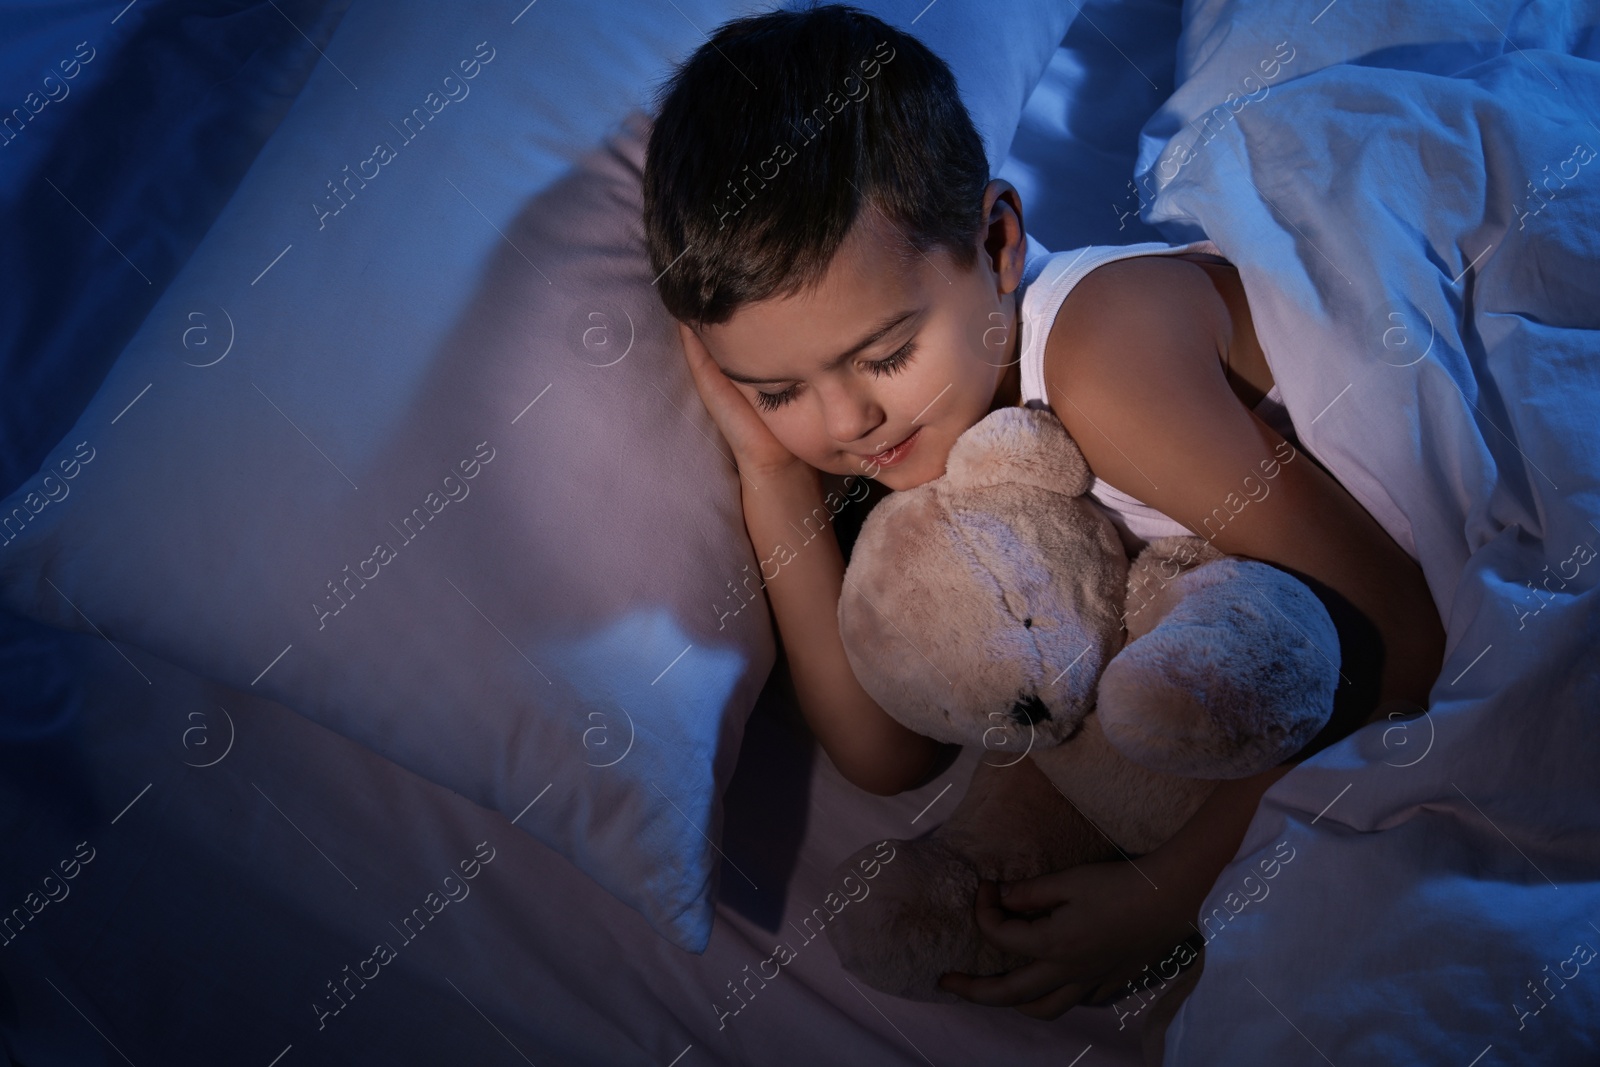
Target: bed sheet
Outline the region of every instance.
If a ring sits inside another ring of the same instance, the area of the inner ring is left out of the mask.
[[[1141,141],[1134,127],[1156,111],[1172,90],[1182,16],[1182,0],[1103,0],[1082,5],[1023,111],[1011,150],[997,176],[1011,182],[1022,196],[1024,229],[1051,252],[1093,244],[1129,244],[1161,239],[1160,233],[1140,217],[1141,200],[1132,179]]]
[[[1420,562],[1447,629],[1446,659],[1424,716],[1376,722],[1301,764],[1268,791],[1234,862],[1223,871],[1200,913],[1208,943],[1204,973],[1166,1034],[1166,1062],[1595,1063],[1600,1058],[1600,983],[1592,966],[1600,940],[1600,573],[1600,302],[1594,297],[1600,272],[1600,34],[1596,5],[1406,5],[1384,9],[1231,0],[1189,5],[1179,58],[1180,88],[1146,128],[1139,179],[1148,219],[1172,240],[1207,235],[1239,267],[1265,354],[1304,444]]]
[[[38,709],[31,741],[14,737],[0,752],[0,824],[7,828],[7,868],[0,878],[8,909],[57,872],[53,899],[0,950],[0,1047],[18,1065],[233,1062],[271,1064],[441,1063],[575,1065],[837,1064],[841,1067],[998,1062],[1096,1067],[1139,1064],[1136,1028],[1119,1028],[1111,1009],[1084,1009],[1047,1024],[1005,1010],[902,1002],[855,983],[808,916],[829,891],[836,862],[876,835],[909,839],[953,809],[980,752],[970,751],[937,782],[891,799],[865,795],[842,780],[803,730],[780,674],[758,702],[729,794],[722,887],[712,940],[703,956],[681,952],[556,853],[491,813],[280,706],[204,680],[137,649],[8,620],[8,647],[28,649],[40,692],[54,692],[58,702]],[[795,957],[779,969],[761,966],[781,940]],[[76,863],[76,877],[63,879],[60,862]]]

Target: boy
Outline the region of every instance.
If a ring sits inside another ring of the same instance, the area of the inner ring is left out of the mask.
[[[1027,261],[1020,196],[1007,182],[989,179],[989,164],[947,66],[917,41],[854,9],[833,5],[743,18],[722,26],[664,86],[646,158],[643,223],[661,300],[675,318],[698,392],[737,457],[746,524],[758,557],[780,563],[767,592],[802,711],[828,757],[851,783],[882,796],[917,787],[943,772],[955,751],[901,727],[860,690],[844,654],[835,619],[844,566],[838,544],[828,537],[776,554],[792,537],[790,523],[823,507],[821,474],[867,476],[895,491],[941,476],[952,441],[991,410],[1026,399],[1018,294]],[[1250,410],[1273,385],[1236,272],[1217,256],[1150,255],[1112,261],[1076,281],[1034,349],[1057,414],[1099,479],[1151,513],[1194,529],[1252,471],[1294,449]],[[1173,840],[1133,864],[1089,864],[1026,882],[1015,897],[1034,909],[1071,899],[1044,919],[1001,921],[992,884],[981,887],[978,912],[986,934],[1036,961],[1000,977],[946,976],[947,989],[1048,1018],[1136,973],[1189,935],[1202,898],[1236,851],[1262,794],[1291,764],[1222,785]],[[1419,568],[1343,488],[1313,461],[1281,463],[1272,493],[1209,535],[1221,551],[1269,562],[1296,574],[1324,599],[1340,633],[1343,677],[1332,722],[1297,760],[1399,706],[1423,706],[1442,663],[1444,631]]]

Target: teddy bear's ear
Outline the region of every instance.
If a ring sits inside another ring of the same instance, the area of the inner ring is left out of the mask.
[[[992,412],[964,432],[953,445],[946,462],[946,479],[951,486],[979,487],[1007,483],[1031,484],[1050,491],[1073,496],[1086,493],[1093,478],[1084,457],[1058,418],[1049,410],[1007,405]]]

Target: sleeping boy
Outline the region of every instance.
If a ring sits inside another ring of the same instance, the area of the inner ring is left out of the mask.
[[[644,231],[661,301],[675,319],[697,391],[736,457],[747,529],[758,557],[781,563],[765,588],[801,710],[830,761],[856,787],[888,797],[942,774],[958,751],[905,729],[865,695],[847,663],[836,621],[845,563],[836,539],[820,537],[790,551],[795,523],[823,508],[823,475],[868,478],[894,492],[940,477],[955,438],[1002,404],[1047,407],[1062,421],[1096,476],[1093,491],[1131,550],[1157,535],[1195,532],[1226,553],[1279,565],[1321,596],[1340,633],[1343,673],[1330,726],[1291,761],[1252,777],[1222,783],[1177,836],[1139,861],[1088,864],[1019,883],[1006,901],[1012,911],[1049,913],[1033,919],[1005,915],[992,882],[980,885],[978,920],[992,940],[1035,961],[999,977],[945,976],[944,985],[968,998],[1049,1019],[1087,998],[1096,1001],[1186,939],[1208,889],[1237,850],[1262,794],[1296,762],[1395,707],[1423,707],[1443,661],[1444,630],[1420,569],[1355,499],[1296,444],[1236,270],[1208,243],[1076,249],[1051,255],[1025,235],[1021,195],[991,169],[949,68],[916,39],[848,6],[832,5],[739,18],[722,26],[662,86],[644,168]],[[1273,489],[1235,514],[1218,506],[1271,464]]]

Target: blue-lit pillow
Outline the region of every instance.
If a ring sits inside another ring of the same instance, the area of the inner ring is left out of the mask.
[[[350,6],[319,67],[211,230],[38,474],[0,505],[0,596],[12,611],[138,644],[194,671],[270,697],[513,820],[596,879],[676,944],[698,953],[710,938],[723,787],[733,771],[745,719],[774,661],[774,643],[740,509],[738,478],[689,378],[642,249],[640,180],[647,122],[635,109],[707,28],[741,12],[708,0],[618,20],[600,6],[357,2]],[[862,5],[917,33],[952,63],[991,151],[1004,151],[1025,98],[1065,30],[1068,14],[1041,0],[996,14],[974,0]]]

